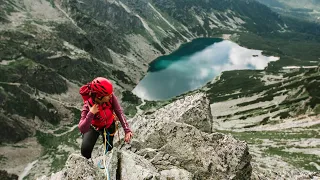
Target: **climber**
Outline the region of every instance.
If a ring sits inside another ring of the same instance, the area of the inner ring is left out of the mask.
[[[81,133],[83,134],[82,139],[81,150],[81,154],[88,159],[90,159],[95,144],[100,134],[102,134],[105,130],[108,134],[108,138],[107,142],[109,146],[106,151],[110,151],[113,147],[113,136],[116,130],[116,126],[115,122],[117,116],[124,130],[125,134],[124,142],[129,143],[133,135],[124,115],[121,107],[118,102],[117,98],[113,92],[113,86],[111,82],[107,79],[102,77],[97,77],[91,82],[81,87],[79,92],[83,98],[84,104],[82,109],[81,116],[78,126]],[[103,142],[105,143],[105,138],[103,138]]]

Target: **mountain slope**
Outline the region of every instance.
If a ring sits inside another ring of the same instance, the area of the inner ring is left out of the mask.
[[[311,50],[319,44],[317,25],[310,24],[309,28],[301,28],[299,23],[286,23],[280,16],[261,4],[251,0],[206,1],[202,0],[197,3],[193,1],[145,0],[84,0],[80,1],[74,0],[0,0],[0,74],[0,128],[5,129],[1,134],[1,169],[7,169],[9,173],[20,174],[29,162],[36,162],[39,168],[44,167],[51,167],[42,173],[46,174],[61,169],[69,153],[79,148],[76,139],[80,137],[76,125],[79,119],[79,112],[82,101],[78,93],[79,87],[97,76],[105,76],[111,79],[115,85],[115,92],[123,103],[127,115],[133,116],[136,112],[136,106],[142,102],[130,92],[133,88],[145,74],[150,62],[161,55],[170,53],[183,43],[199,37],[220,37],[226,33],[242,34],[238,41],[251,47],[268,45],[264,50],[282,55],[290,54],[290,46],[285,46],[287,37],[279,39],[277,37],[268,42],[257,43],[256,39],[260,37],[278,36],[280,33],[291,38],[292,34],[282,33],[290,31],[300,40],[309,45],[306,49]],[[286,63],[299,64],[305,64],[316,60],[308,58],[301,60],[300,50],[296,52],[294,56],[286,57]],[[29,155],[22,158],[15,157],[22,152]],[[281,42],[275,46],[272,42]],[[281,47],[288,47],[284,51]]]
[[[107,155],[110,160],[110,165],[108,169],[111,179],[217,179],[227,179],[231,178],[240,179],[246,179],[250,178],[252,170],[250,161],[251,157],[245,142],[237,140],[229,136],[215,132],[211,132],[210,128],[210,111],[209,102],[204,93],[197,93],[179,99],[166,106],[163,107],[151,114],[137,116],[130,120],[135,136],[131,144],[121,145],[117,144],[112,153]],[[100,171],[94,165],[102,158],[103,146],[99,146],[95,151],[93,158],[93,163],[80,156],[75,152],[69,157],[65,167],[62,171],[52,175],[53,179],[105,179],[105,175],[101,175]]]
[[[236,1],[221,1],[217,0],[209,1],[204,0],[194,1],[180,1],[161,0],[157,1],[152,2],[163,11],[181,22],[188,27],[188,25],[195,24],[192,29],[197,29],[197,21],[200,21],[202,24],[203,30],[210,33],[210,26],[217,27],[221,29],[235,29],[246,30],[257,33],[269,32],[275,30],[281,29],[284,25],[283,21],[279,18],[277,14],[270,11],[270,9],[252,0],[246,1],[242,0]]]
[[[243,1],[227,1],[222,3],[219,1],[197,4],[189,2],[151,1],[109,1],[99,0],[93,2],[89,0],[37,1],[26,0],[22,1],[10,0],[1,2],[0,6],[5,10],[1,12],[0,51],[1,62],[0,71],[2,75],[0,80],[3,91],[1,104],[8,104],[1,107],[12,123],[20,124],[19,120],[14,120],[13,114],[19,114],[22,118],[27,115],[21,112],[23,105],[19,102],[14,105],[9,99],[13,98],[8,93],[8,85],[17,92],[16,96],[20,96],[26,99],[33,99],[35,107],[41,107],[40,111],[25,110],[28,114],[27,119],[38,117],[47,126],[53,126],[59,122],[72,123],[70,113],[62,114],[60,108],[80,106],[81,100],[72,98],[59,98],[59,94],[67,94],[73,97],[77,97],[76,88],[97,76],[105,76],[116,82],[116,91],[121,98],[123,92],[130,91],[147,70],[147,64],[161,54],[166,54],[177,48],[180,44],[200,36],[210,36],[216,33],[215,29],[222,31],[231,31],[248,30],[254,32],[260,28],[269,31],[280,28],[282,21],[272,12],[265,7],[253,1],[247,3]],[[251,8],[263,11],[269,22],[275,22],[274,27],[266,27],[264,23],[259,23],[262,16],[257,16],[245,9]],[[124,105],[128,112],[134,113],[132,105],[128,103]],[[19,91],[20,84],[29,90]],[[130,99],[130,93],[125,93],[124,99]],[[34,134],[34,130],[28,128],[28,135]],[[15,137],[27,137],[16,132],[11,133],[18,133]],[[183,12],[185,19],[176,15]],[[54,117],[54,121],[43,117]],[[58,95],[51,99],[46,96]],[[15,138],[14,142],[21,140],[21,138]],[[187,8],[191,11],[182,11]],[[35,126],[22,123],[26,126]],[[57,112],[53,116],[52,112]]]
[[[288,16],[300,19],[302,19],[318,23],[320,23],[320,2],[316,0],[298,0],[300,1],[294,0],[256,0],[270,7],[274,11],[279,13],[284,16]]]
[[[213,129],[225,133],[229,133],[238,138],[247,141],[254,158],[253,166],[268,177],[281,177],[293,178],[302,171],[310,171],[315,173],[319,171],[319,141],[320,135],[317,129],[320,123],[320,95],[316,88],[320,86],[320,68],[316,66],[307,69],[296,67],[288,67],[276,72],[256,71],[236,71],[224,72],[214,81],[208,84],[204,89],[210,97],[211,105],[211,111],[213,118]],[[269,161],[267,166],[261,166],[265,161]],[[282,161],[287,164],[284,169]],[[301,170],[294,171],[295,167]]]

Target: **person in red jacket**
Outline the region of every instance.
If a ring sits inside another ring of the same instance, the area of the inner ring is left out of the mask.
[[[105,129],[108,134],[108,143],[112,146],[108,146],[107,152],[112,150],[113,144],[113,134],[115,134],[116,129],[115,120],[116,116],[118,118],[125,132],[125,136],[124,140],[129,143],[133,135],[131,129],[130,129],[117,98],[113,92],[113,86],[111,82],[107,79],[102,77],[97,77],[91,82],[81,87],[79,92],[83,98],[84,104],[82,109],[81,116],[78,126],[81,133],[83,134],[82,139],[81,150],[81,154],[88,159],[90,159],[95,144],[99,136],[99,135],[103,133]]]

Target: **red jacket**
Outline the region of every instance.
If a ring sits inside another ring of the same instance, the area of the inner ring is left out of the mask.
[[[78,126],[81,133],[86,133],[89,129],[91,125],[91,124],[97,128],[100,129],[105,127],[108,128],[113,123],[115,116],[116,115],[121,123],[121,124],[123,128],[126,133],[131,131],[124,115],[121,107],[118,102],[117,97],[113,94],[111,99],[110,99],[109,103],[104,103],[101,105],[99,105],[99,112],[95,115],[90,112],[89,106],[89,102],[91,107],[93,105],[91,97],[86,101],[85,102],[82,109],[81,116]]]

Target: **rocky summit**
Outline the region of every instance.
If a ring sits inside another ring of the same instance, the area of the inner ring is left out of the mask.
[[[188,95],[178,98],[174,101],[156,110],[150,111],[137,115],[129,121],[135,134],[133,141],[129,144],[115,143],[115,148],[106,156],[109,163],[109,174],[112,179],[161,179],[189,180],[194,179],[262,179],[266,180],[271,178],[290,179],[290,178],[302,180],[320,178],[320,174],[316,172],[311,172],[298,169],[287,163],[278,157],[264,157],[263,152],[252,145],[248,146],[246,142],[240,140],[234,136],[216,132],[211,123],[212,116],[210,112],[210,104],[206,94],[200,91],[196,91]],[[41,180],[70,179],[105,179],[104,169],[99,169],[97,165],[99,161],[103,159],[103,145],[96,147],[93,158],[88,160],[76,153],[70,155],[62,171],[54,173],[49,177],[44,176],[37,179]],[[116,135],[115,139],[119,139]]]
[[[250,179],[252,173],[251,160],[251,156],[248,151],[248,147],[246,143],[238,140],[230,136],[215,132],[211,132],[210,127],[210,111],[209,102],[204,93],[197,93],[180,99],[159,109],[151,114],[145,115],[139,115],[131,119],[132,127],[135,133],[133,143],[119,146],[113,149],[109,155],[110,165],[109,170],[111,179],[179,179],[183,180],[192,179]],[[97,153],[93,160],[88,160],[77,154],[72,154],[68,159],[64,170],[52,175],[51,177],[42,177],[42,179],[99,179],[104,177],[96,166],[96,162],[101,158],[101,154]],[[99,152],[103,152],[101,148]]]

